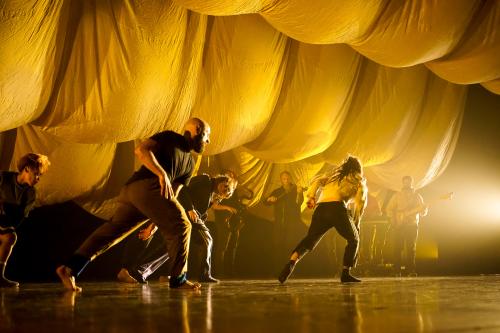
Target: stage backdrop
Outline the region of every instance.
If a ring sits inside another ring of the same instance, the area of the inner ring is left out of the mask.
[[[197,116],[209,121],[212,128],[212,141],[201,162],[201,169],[214,172],[224,167],[239,172],[241,183],[257,192],[255,202],[277,184],[279,172],[287,168],[299,184],[306,186],[313,175],[327,164],[337,164],[350,152],[364,161],[371,189],[398,189],[402,175],[413,175],[419,188],[429,184],[445,169],[453,153],[460,129],[468,84],[479,83],[492,92],[500,95],[500,0],[418,0],[398,1],[376,0],[183,0],[159,1],[95,0],[4,0],[0,6],[0,165],[13,167],[15,159],[30,150],[47,154],[53,165],[39,186],[39,205],[72,200],[101,217],[109,217],[112,199],[136,165],[133,154],[134,141],[166,129],[180,130],[188,117]]]

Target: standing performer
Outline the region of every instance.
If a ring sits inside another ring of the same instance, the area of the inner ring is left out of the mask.
[[[418,235],[418,226],[420,217],[428,214],[428,207],[425,203],[421,195],[417,193],[413,187],[413,178],[410,176],[404,176],[402,179],[402,190],[394,195],[391,199],[387,207],[387,214],[391,221],[393,230],[394,242],[394,267],[397,275],[401,275],[401,257],[403,249],[406,247],[406,261],[405,270],[409,276],[417,276],[415,263],[416,253],[416,246]]]
[[[215,219],[216,237],[214,251],[216,267],[217,272],[227,277],[232,277],[236,274],[235,263],[239,242],[240,232],[249,217],[243,200],[251,200],[254,195],[253,191],[243,186],[238,185],[237,175],[232,170],[225,170],[221,173],[226,175],[232,179],[235,189],[230,197],[218,203],[214,203],[213,207]]]
[[[190,152],[202,153],[209,141],[210,129],[209,125],[201,119],[192,118],[185,125],[183,135],[170,131],[165,131],[157,134],[139,144],[135,151],[137,156],[143,165],[128,181],[123,188],[118,199],[119,205],[112,219],[95,230],[65,264],[57,268],[56,272],[61,280],[65,288],[76,291],[82,290],[75,285],[75,280],[89,262],[123,239],[126,235],[141,225],[148,219],[157,225],[167,243],[167,250],[172,260],[170,288],[199,289],[199,284],[188,281],[186,276],[191,224],[184,210],[177,199],[177,194],[183,185],[187,185],[192,175],[194,167],[194,160]]]
[[[48,158],[43,155],[32,153],[28,153],[19,159],[17,163],[18,172],[0,171],[0,287],[17,287],[19,283],[5,278],[5,271],[6,265],[17,239],[16,229],[27,216],[34,206],[36,194],[34,186],[38,183],[40,178],[47,170],[50,164]]]
[[[350,155],[345,161],[330,174],[319,177],[314,181],[307,194],[307,206],[312,209],[316,204],[315,196],[318,189],[322,185],[323,190],[319,198],[317,207],[315,208],[307,235],[296,247],[293,251],[289,261],[285,266],[279,276],[279,280],[282,284],[288,279],[299,260],[303,258],[306,253],[314,249],[323,236],[330,228],[335,227],[339,234],[347,240],[343,261],[343,270],[341,276],[341,282],[361,282],[350,274],[350,269],[355,266],[357,256],[359,240],[359,224],[366,205],[368,192],[360,160]],[[349,215],[347,205],[352,202],[352,219]]]
[[[266,198],[264,203],[268,205],[273,205],[274,211],[274,228],[273,232],[274,248],[274,252],[277,257],[275,260],[285,254],[292,245],[298,240],[306,229],[304,224],[302,223],[300,206],[304,200],[302,187],[298,186],[292,182],[291,174],[287,171],[283,171],[280,175],[281,186],[272,191],[270,195]]]

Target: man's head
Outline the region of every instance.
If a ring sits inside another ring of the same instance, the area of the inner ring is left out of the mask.
[[[341,165],[337,167],[335,171],[332,179],[338,181],[338,182],[342,181],[345,177],[353,176],[360,179],[363,177],[363,168],[361,162],[357,157],[350,155],[345,159]]]
[[[287,171],[284,171],[280,173],[280,179],[281,183],[283,186],[287,186],[291,184],[292,182],[291,174]]]
[[[413,178],[410,176],[404,176],[402,179],[402,188],[405,189],[412,189],[413,187]]]
[[[219,175],[212,178],[213,184],[213,192],[221,199],[226,199],[230,197],[233,193],[235,189],[235,182],[233,179],[226,175]]]
[[[190,118],[186,123],[184,127],[184,135],[189,142],[192,150],[198,153],[202,153],[209,142],[210,130],[210,126],[204,121],[198,118]]]
[[[232,170],[228,169],[223,169],[221,172],[221,174],[229,177],[231,181],[234,188],[236,188],[238,184],[238,177],[236,173]]]
[[[40,178],[47,170],[50,164],[47,156],[39,154],[32,153],[28,153],[20,158],[17,163],[17,167],[19,172],[18,178],[20,182],[28,185],[33,186],[37,184]]]

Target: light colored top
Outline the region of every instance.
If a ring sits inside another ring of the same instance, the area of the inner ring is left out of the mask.
[[[365,179],[362,174],[356,173],[354,174],[350,174],[341,180],[340,182],[334,179],[332,174],[327,174],[317,177],[312,183],[306,195],[308,199],[308,204],[312,199],[315,203],[330,202],[343,202],[347,208],[348,204],[352,211],[353,222],[358,226],[367,203],[368,190]],[[317,191],[322,186],[322,191],[317,201],[315,199]]]
[[[387,214],[396,225],[409,224],[416,224],[418,225],[420,217],[427,215],[428,210],[421,195],[416,192],[413,188],[409,189],[405,189],[395,194],[394,195],[387,206]]]

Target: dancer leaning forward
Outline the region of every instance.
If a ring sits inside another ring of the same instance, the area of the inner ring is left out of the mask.
[[[285,283],[293,271],[297,263],[301,259],[310,251],[314,249],[321,239],[330,228],[335,227],[337,231],[347,242],[344,254],[341,282],[360,282],[360,280],[350,274],[350,269],[355,266],[358,252],[359,238],[359,224],[366,205],[368,192],[361,162],[355,157],[349,156],[336,168],[331,173],[323,175],[314,180],[307,193],[307,207],[315,208],[307,235],[302,240],[294,249],[288,262],[283,269],[278,278],[281,283]],[[316,192],[322,186],[322,192],[316,203]]]

